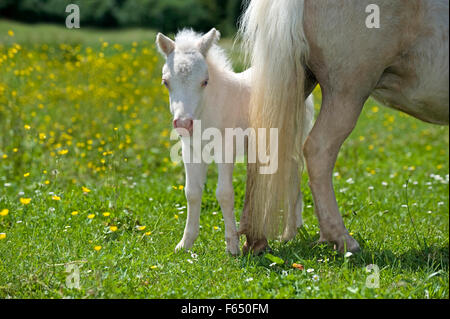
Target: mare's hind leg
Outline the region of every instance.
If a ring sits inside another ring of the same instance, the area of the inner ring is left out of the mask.
[[[250,235],[251,229],[251,215],[250,202],[249,200],[252,196],[251,192],[253,188],[252,186],[254,173],[255,174],[255,164],[247,164],[247,176],[246,191],[243,211],[241,216],[240,221],[239,235],[246,235],[246,241],[242,249],[243,255],[250,253],[250,252],[256,255],[263,253],[265,250],[269,249],[268,242],[266,238],[254,238]]]
[[[296,181],[296,185],[297,185],[296,189],[291,191],[299,194],[297,200],[292,207],[289,208],[289,212],[288,219],[286,220],[284,232],[282,238],[283,242],[288,242],[296,237],[298,228],[300,228],[303,223],[302,218],[302,207],[303,209],[302,195],[300,187],[300,182],[298,174],[293,174]]]
[[[298,201],[297,199],[296,212],[296,225],[297,229],[301,228],[303,225],[303,220],[302,215],[304,207],[303,198],[303,194],[300,190]]]
[[[355,127],[364,103],[364,98],[356,98],[357,94],[340,95],[335,91],[331,94],[325,94],[321,111],[313,129],[306,142],[304,148],[304,152],[307,163],[311,189],[315,205],[315,211],[319,221],[320,227],[320,242],[332,242],[337,245],[337,249],[342,252],[346,251],[350,251],[354,252],[359,250],[359,244],[349,235],[339,211],[333,187],[332,178],[332,174],[339,151],[343,143]],[[323,92],[330,92],[327,89]]]

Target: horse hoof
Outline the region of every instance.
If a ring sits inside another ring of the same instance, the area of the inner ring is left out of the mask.
[[[348,234],[346,234],[342,240],[337,243],[337,248],[339,252],[344,253],[349,252],[353,253],[357,253],[361,251],[360,245],[358,243],[355,239]]]
[[[240,256],[241,253],[239,244],[237,243],[238,244],[233,244],[227,245],[227,250],[226,248],[227,253],[228,253],[235,257]]]
[[[247,240],[245,243],[243,247],[243,254],[245,255],[249,253],[251,253],[255,256],[257,256],[263,254],[264,252],[271,251],[271,249],[266,239],[260,239],[262,240],[258,240],[251,243]]]
[[[347,253],[345,252],[357,253],[361,251],[361,249],[358,243],[353,237],[348,234],[345,234],[338,239],[334,239],[330,240],[327,239],[321,235],[321,236],[317,244],[322,244],[324,243],[333,244],[333,248],[343,254]]]
[[[176,247],[175,249],[175,253],[182,251],[187,251],[191,248],[192,248],[193,245],[191,245],[187,244],[183,239]]]

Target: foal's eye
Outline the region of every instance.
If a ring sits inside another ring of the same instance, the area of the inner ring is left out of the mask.
[[[204,88],[208,86],[209,82],[209,80],[204,80],[206,81],[203,81],[201,86]]]
[[[169,82],[167,80],[163,79],[162,81],[162,85],[164,85],[168,90],[169,88]]]

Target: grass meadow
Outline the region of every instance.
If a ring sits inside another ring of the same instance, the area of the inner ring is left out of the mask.
[[[334,177],[337,198],[347,227],[364,249],[359,255],[343,256],[326,245],[316,245],[319,229],[306,176],[303,181],[305,198],[304,226],[293,241],[286,244],[272,240],[272,255],[232,257],[225,252],[224,229],[220,208],[215,198],[217,170],[211,165],[203,198],[200,236],[190,252],[174,253],[174,248],[182,236],[186,218],[186,203],[183,190],[184,167],[169,160],[170,148],[176,143],[169,139],[171,124],[167,93],[161,85],[160,71],[163,62],[154,46],[155,32],[146,30],[102,31],[85,29],[71,30],[49,25],[24,25],[9,21],[0,21],[0,298],[449,298],[449,129],[424,123],[369,100],[358,124],[339,156]],[[236,212],[239,221],[245,193],[245,165],[238,164],[235,172]],[[232,54],[237,70],[242,68],[238,52],[231,49],[232,40],[220,41]],[[378,274],[379,288],[367,284]],[[320,90],[315,90],[317,109],[320,104]],[[366,266],[375,264],[377,271],[367,272]],[[71,285],[79,273],[79,288]]]

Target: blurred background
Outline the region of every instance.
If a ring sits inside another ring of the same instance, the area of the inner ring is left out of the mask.
[[[67,14],[64,10],[68,4],[76,4],[80,7],[81,17],[81,27],[122,28],[131,28],[135,27],[156,29],[168,33],[175,33],[178,29],[189,26],[199,31],[207,31],[213,26],[219,29],[225,37],[232,35],[236,29],[236,23],[241,13],[243,0],[238,0],[0,0],[0,18],[4,18],[32,23],[49,23],[64,24]]]

